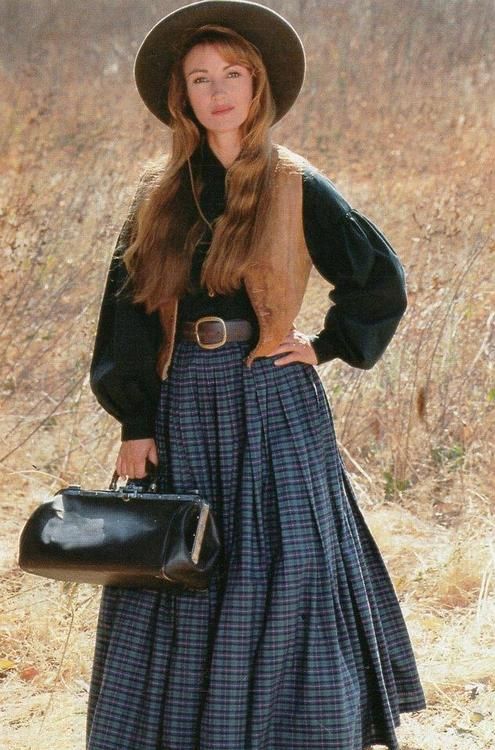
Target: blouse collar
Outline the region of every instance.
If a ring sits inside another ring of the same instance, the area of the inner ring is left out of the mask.
[[[224,178],[227,170],[220,161],[210,147],[206,138],[203,136],[192,158],[192,162],[200,165],[203,172],[206,170],[209,178],[216,176]]]
[[[203,137],[193,155],[191,160],[195,166],[195,170],[199,169],[201,176],[202,183],[207,188],[202,190],[199,200],[203,211],[208,220],[212,221],[225,211],[226,191],[225,179],[227,171],[211,149],[205,137]]]

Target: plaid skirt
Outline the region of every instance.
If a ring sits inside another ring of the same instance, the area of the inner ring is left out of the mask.
[[[157,414],[157,440],[160,459],[162,488],[181,493],[196,487],[211,504],[221,532],[226,561],[207,591],[168,592],[105,587],[102,592],[88,709],[87,750],[360,750],[374,743],[398,750],[395,730],[401,712],[419,710],[425,705],[407,630],[387,570],[359,510],[337,447],[329,404],[315,366],[302,363],[274,366],[275,356],[255,359],[250,369],[242,362],[250,348],[249,342],[230,343],[211,351],[184,340],[177,343]]]

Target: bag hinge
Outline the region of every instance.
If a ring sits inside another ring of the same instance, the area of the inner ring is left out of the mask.
[[[201,508],[200,514],[195,535],[195,539],[192,550],[191,557],[192,562],[197,565],[198,563],[205,531],[209,511],[209,507],[207,504],[203,504]]]

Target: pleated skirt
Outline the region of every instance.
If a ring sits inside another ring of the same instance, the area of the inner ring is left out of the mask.
[[[183,339],[176,344],[167,381],[163,382],[157,422],[161,488],[179,493],[198,488],[214,510],[222,538],[224,560],[207,591],[172,592],[104,587],[101,600],[88,707],[87,750],[361,750],[375,743],[399,750],[395,732],[401,712],[420,710],[425,705],[411,644],[396,595],[381,556],[358,507],[337,447],[329,402],[316,368],[308,364],[273,365],[276,357],[258,358],[249,369],[242,361],[251,347],[247,342],[229,343],[216,350],[205,350]]]

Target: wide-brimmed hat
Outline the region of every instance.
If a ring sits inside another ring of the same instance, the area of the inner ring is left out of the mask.
[[[288,111],[298,96],[303,83],[305,71],[305,55],[302,41],[290,23],[274,10],[260,4],[243,0],[202,0],[179,8],[158,21],[146,35],[137,53],[134,65],[134,77],[140,95],[148,108],[160,120],[169,126],[171,118],[167,103],[167,92],[171,70],[178,53],[178,44],[186,32],[207,24],[213,24],[233,29],[258,48],[266,67],[276,108],[275,122],[279,121]]]

